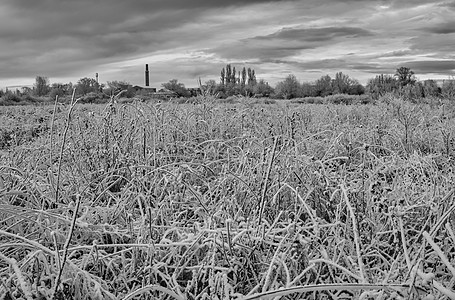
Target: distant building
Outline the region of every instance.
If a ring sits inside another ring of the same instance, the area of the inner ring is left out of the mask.
[[[449,84],[450,83],[455,84],[455,79],[434,79],[434,80],[439,87],[441,87],[445,84]]]
[[[132,87],[134,90],[136,94],[146,96],[150,96],[152,94],[157,92],[157,90],[156,88],[148,87],[144,87],[136,85]]]
[[[8,91],[13,92],[19,91],[21,93],[26,93],[30,92],[33,88],[33,85],[16,85],[14,86],[8,86],[0,88],[0,90],[4,92]]]
[[[163,88],[152,94],[151,95],[153,98],[166,99],[166,100],[172,98],[178,97],[178,95],[176,92],[166,89]]]

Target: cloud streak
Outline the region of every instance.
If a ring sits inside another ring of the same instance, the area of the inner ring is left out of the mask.
[[[226,44],[210,50],[222,57],[228,59],[255,59],[266,62],[272,62],[275,60],[293,56],[304,52],[305,50],[331,46],[341,42],[353,42],[355,38],[372,36],[373,33],[364,29],[352,27],[323,27],[319,28],[284,28],[271,34],[244,39],[232,44]]]

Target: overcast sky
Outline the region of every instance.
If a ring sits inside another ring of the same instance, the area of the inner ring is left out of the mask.
[[[175,78],[189,87],[196,87],[199,76],[204,81],[211,79],[218,81],[221,68],[230,62],[238,70],[244,66],[254,68],[258,77],[274,84],[292,73],[301,81],[313,81],[326,74],[333,75],[340,70],[363,83],[380,73],[392,74],[398,66],[409,66],[420,79],[433,78],[447,79],[455,74],[455,1],[387,0],[279,0],[272,1],[252,0],[88,0],[0,0],[0,87],[15,85],[32,85],[36,75],[48,76],[51,82],[74,82],[83,77],[93,77],[97,71],[101,81],[124,80],[133,84],[144,85],[144,64],[149,63],[151,86],[159,87],[163,83]]]

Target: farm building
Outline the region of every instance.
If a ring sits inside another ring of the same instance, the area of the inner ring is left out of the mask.
[[[164,89],[161,89],[157,92],[150,94],[153,98],[166,99],[175,98],[173,97],[178,97],[178,95],[176,92],[168,90],[163,88]]]
[[[136,94],[139,94],[144,96],[148,96],[152,94],[157,92],[157,89],[155,88],[148,87],[144,87],[136,85],[132,87],[135,91]]]

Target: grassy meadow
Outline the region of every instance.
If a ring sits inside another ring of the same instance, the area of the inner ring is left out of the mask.
[[[5,107],[0,110],[0,299],[424,299],[455,299],[455,233],[454,171],[455,105],[449,102],[414,104],[392,97],[367,105],[305,104],[257,99],[241,99],[233,103],[220,103],[209,97],[201,97],[192,104],[145,102],[43,106]]]

